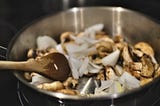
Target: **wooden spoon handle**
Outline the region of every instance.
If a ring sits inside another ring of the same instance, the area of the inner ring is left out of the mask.
[[[21,62],[5,61],[0,61],[0,69],[12,69],[25,70],[29,70],[28,64],[27,61]]]

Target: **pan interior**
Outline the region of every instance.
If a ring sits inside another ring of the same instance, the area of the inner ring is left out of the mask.
[[[148,43],[152,46],[155,51],[155,55],[158,62],[160,61],[160,56],[159,58],[160,51],[159,47],[160,43],[160,36],[159,38],[160,30],[160,25],[156,23],[146,16],[137,12],[119,7],[86,7],[82,8],[73,8],[69,10],[53,15],[52,14],[44,17],[41,19],[32,23],[20,31],[15,37],[12,41],[9,46],[9,51],[7,55],[9,61],[10,60],[14,60],[16,61],[21,60],[25,60],[27,51],[30,48],[36,48],[36,44],[35,44],[37,36],[46,35],[50,36],[54,38],[55,38],[58,42],[60,33],[67,31],[79,32],[84,30],[86,28],[95,24],[101,23],[104,24],[105,28],[104,29],[108,34],[112,36],[117,35],[123,35],[126,40],[132,44],[133,44],[140,41],[144,41]],[[80,97],[75,97],[63,95],[57,95],[57,93],[52,93],[44,92],[40,90],[37,90],[43,93],[51,95],[59,98],[70,99],[76,99],[74,98],[83,99]],[[24,83],[29,86],[35,89],[36,89],[27,82],[23,77],[21,73],[15,72],[15,76]],[[110,98],[118,97],[122,95],[112,95]],[[97,98],[101,98],[99,97],[94,97]]]

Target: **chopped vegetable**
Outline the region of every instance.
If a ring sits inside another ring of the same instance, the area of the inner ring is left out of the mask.
[[[146,42],[139,42],[134,45],[132,45],[125,41],[124,36],[117,35],[112,39],[107,33],[103,31],[104,25],[102,24],[97,24],[87,28],[82,32],[78,33],[70,32],[65,32],[60,35],[60,42],[59,44],[52,38],[48,36],[39,36],[37,39],[37,49],[31,48],[28,52],[28,58],[37,58],[51,52],[60,52],[64,54],[67,58],[70,64],[71,69],[71,73],[69,77],[66,81],[62,82],[58,81],[53,81],[34,73],[29,74],[29,73],[25,74],[26,79],[31,80],[30,84],[36,85],[38,88],[51,91],[64,93],[71,95],[81,95],[80,90],[79,92],[76,86],[81,85],[80,79],[84,77],[94,78],[92,79],[97,80],[101,83],[95,87],[94,91],[94,95],[110,95],[116,93],[120,93],[140,87],[152,81],[156,77],[160,76],[160,71],[159,65],[154,56],[154,51],[152,47]],[[89,85],[84,85],[85,87]],[[87,84],[89,83],[83,82]],[[83,96],[85,95],[84,92]]]

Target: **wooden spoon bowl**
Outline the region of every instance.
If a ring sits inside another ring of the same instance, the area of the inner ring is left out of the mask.
[[[0,61],[0,69],[14,69],[14,71],[23,71],[32,72],[36,72],[45,76],[51,79],[56,80],[63,81],[68,78],[68,74],[69,76],[71,69],[70,71],[70,67],[68,61],[64,55],[60,53],[56,52],[52,53],[51,53],[42,57],[34,59],[30,59],[26,61],[21,62],[9,61]]]

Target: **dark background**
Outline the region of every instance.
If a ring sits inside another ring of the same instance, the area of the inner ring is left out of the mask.
[[[8,47],[8,44],[15,34],[26,25],[35,20],[45,15],[52,13],[56,13],[72,7],[89,6],[119,6],[127,8],[138,11],[147,15],[153,18],[158,22],[160,21],[160,1],[158,0],[0,0],[0,46],[7,47]],[[20,102],[17,95],[17,79],[13,76],[11,72],[7,71],[1,70],[0,77],[0,106],[20,106]],[[1,49],[0,51],[0,55],[4,55],[4,54]],[[5,58],[0,58],[3,59]]]

